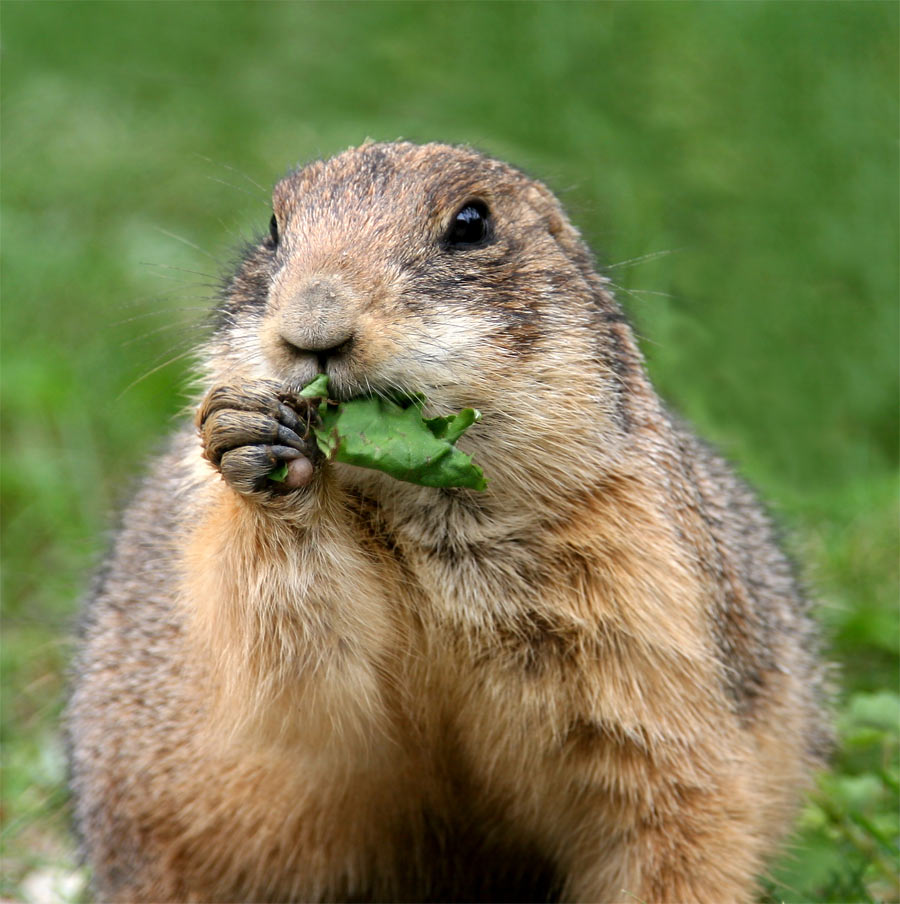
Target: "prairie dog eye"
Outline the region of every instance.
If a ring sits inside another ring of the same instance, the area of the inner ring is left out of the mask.
[[[277,219],[274,212],[269,223],[269,238],[272,245],[277,246],[279,242],[279,232]]]
[[[475,245],[485,240],[489,231],[489,212],[487,207],[482,201],[473,201],[465,204],[455,215],[447,233],[445,241],[450,246],[458,246]]]

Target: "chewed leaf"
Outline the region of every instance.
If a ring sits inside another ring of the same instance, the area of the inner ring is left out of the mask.
[[[327,396],[329,377],[325,374],[319,374],[308,384],[300,391],[299,395],[305,398],[326,398]]]
[[[481,419],[481,414],[477,409],[466,408],[455,415],[428,419],[423,422],[436,438],[442,439],[449,443],[455,443],[466,429]]]
[[[481,418],[475,409],[466,409],[454,415],[424,420],[421,414],[422,397],[409,397],[397,402],[377,397],[364,397],[337,404],[327,402],[328,377],[320,375],[300,392],[304,397],[323,399],[318,409],[320,424],[312,428],[320,449],[335,461],[382,471],[400,480],[433,487],[464,487],[480,490],[486,489],[486,481],[480,468],[454,444],[465,430]]]

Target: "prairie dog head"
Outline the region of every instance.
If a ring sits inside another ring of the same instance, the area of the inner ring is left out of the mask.
[[[466,148],[405,143],[369,143],[299,169],[275,185],[270,233],[251,249],[228,287],[210,357],[213,379],[266,378],[300,386],[324,371],[336,398],[399,390],[424,394],[434,413],[473,405],[485,414],[478,430],[508,444],[514,431],[524,443],[554,420],[577,420],[583,433],[612,427],[621,408],[623,358],[637,360],[630,335],[578,235],[550,191],[512,167]]]

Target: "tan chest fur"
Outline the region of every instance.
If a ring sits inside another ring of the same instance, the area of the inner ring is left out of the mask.
[[[249,742],[288,787],[299,787],[311,812],[342,815],[323,836],[343,852],[332,861],[342,875],[354,857],[390,852],[390,826],[414,823],[421,813],[470,809],[482,823],[495,824],[524,844],[536,845],[562,863],[595,857],[603,838],[586,836],[584,854],[571,840],[585,835],[584,807],[614,809],[619,830],[660,806],[667,794],[710,793],[710,775],[724,766],[723,740],[737,731],[721,720],[727,706],[700,601],[710,591],[663,509],[655,510],[647,485],[624,477],[579,501],[565,517],[489,517],[464,505],[437,520],[405,500],[397,515],[337,481],[323,487],[316,512],[262,521],[256,535],[246,532],[248,514],[218,484],[209,487],[208,531],[198,527],[187,550],[184,595],[197,642],[214,668],[211,690],[219,701],[206,737],[212,749],[240,751]],[[369,802],[367,807],[347,813],[350,800]],[[218,562],[243,563],[223,575]],[[686,712],[684,687],[696,689]],[[240,524],[237,536],[220,528]]]

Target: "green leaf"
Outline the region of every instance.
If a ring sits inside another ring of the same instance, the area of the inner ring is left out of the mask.
[[[273,481],[278,482],[282,482],[286,479],[288,472],[288,467],[286,463],[282,463],[281,465],[268,474],[268,478]]]
[[[424,423],[436,438],[444,440],[449,443],[455,443],[466,429],[481,419],[481,413],[474,409],[466,408],[457,414],[446,417],[439,417],[425,420]]]
[[[328,385],[329,377],[325,374],[319,374],[308,384],[300,391],[299,395],[306,398],[327,398]]]
[[[319,447],[333,460],[361,467],[382,471],[400,480],[431,487],[465,487],[482,491],[487,485],[481,469],[454,444],[465,430],[480,419],[480,413],[470,408],[451,416],[423,419],[420,406],[425,400],[415,396],[405,405],[379,397],[365,397],[338,404],[327,402],[327,376],[320,375],[300,392],[304,397],[324,399],[318,409],[321,425],[313,428]]]

